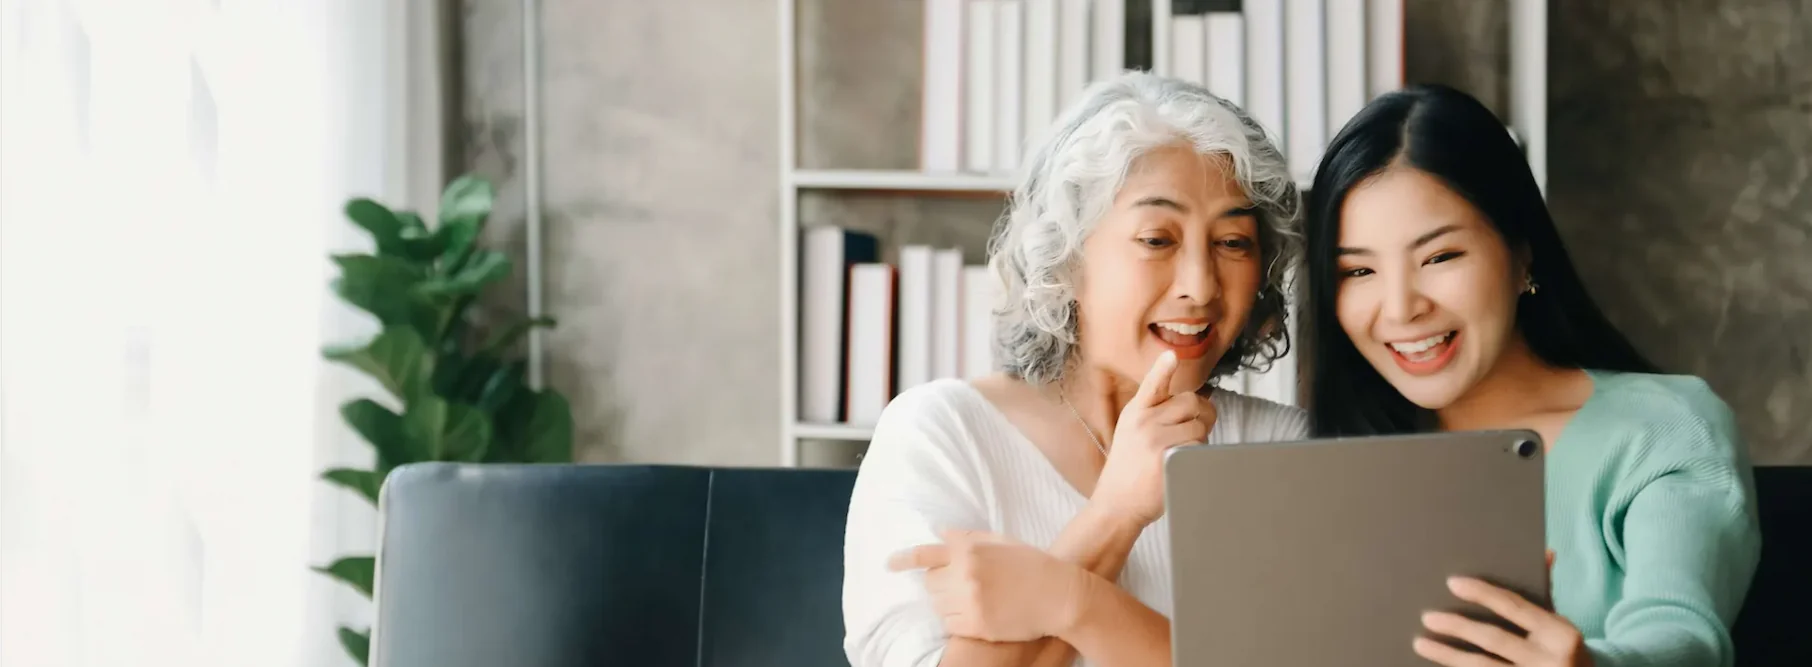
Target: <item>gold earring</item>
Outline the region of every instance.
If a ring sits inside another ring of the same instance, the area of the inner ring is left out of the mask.
[[[1533,295],[1537,293],[1538,287],[1531,274],[1525,276],[1525,284],[1524,291],[1528,294]]]

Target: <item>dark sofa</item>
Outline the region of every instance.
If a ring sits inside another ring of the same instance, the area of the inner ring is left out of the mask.
[[[487,466],[418,463],[393,472],[383,491],[376,620],[370,663],[376,667],[571,667],[696,665],[726,667],[844,665],[840,600],[842,536],[854,471],[632,466]],[[1812,467],[1758,469],[1765,546],[1763,562],[1736,631],[1740,665],[1812,666]]]

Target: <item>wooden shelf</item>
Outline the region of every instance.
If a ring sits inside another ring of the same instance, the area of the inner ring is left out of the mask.
[[[793,188],[804,190],[845,190],[890,191],[929,193],[942,192],[965,193],[1007,193],[1017,185],[1011,176],[956,173],[930,173],[901,170],[795,170],[789,176]]]
[[[792,428],[793,438],[798,439],[809,439],[851,441],[865,441],[871,439],[873,431],[872,427],[837,423],[795,423]]]

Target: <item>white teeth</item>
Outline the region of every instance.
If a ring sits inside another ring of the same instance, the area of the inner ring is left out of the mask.
[[[1177,333],[1185,335],[1196,335],[1201,333],[1207,329],[1209,325],[1205,324],[1187,324],[1164,322],[1160,322],[1155,326]]]
[[[1417,341],[1401,343],[1389,343],[1391,347],[1402,354],[1413,354],[1426,351],[1447,340],[1451,333],[1433,336]]]

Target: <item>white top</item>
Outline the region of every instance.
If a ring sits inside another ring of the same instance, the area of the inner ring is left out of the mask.
[[[885,567],[889,554],[918,545],[938,542],[940,530],[982,529],[1048,549],[1066,524],[1082,510],[1087,499],[1064,479],[1041,451],[965,380],[943,379],[915,386],[895,397],[881,414],[855,483],[846,526],[843,607],[846,630],[843,648],[853,667],[933,667],[940,661],[947,637],[924,589],[922,571],[895,573]],[[1211,397],[1218,413],[1208,444],[1296,440],[1307,436],[1307,416],[1301,409],[1217,389]],[[1172,603],[1168,520],[1162,517],[1140,534],[1118,583],[1150,607],[1169,617]]]

